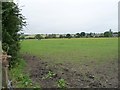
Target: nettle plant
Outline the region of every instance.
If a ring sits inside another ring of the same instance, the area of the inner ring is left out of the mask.
[[[57,83],[58,87],[61,88],[65,88],[66,86],[66,81],[63,79],[59,79]]]
[[[55,72],[49,71],[47,75],[44,77],[42,78],[44,79],[51,78],[55,76],[57,74],[53,73]]]

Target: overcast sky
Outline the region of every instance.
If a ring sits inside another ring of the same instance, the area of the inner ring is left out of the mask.
[[[87,32],[97,32],[97,33],[106,31],[110,29],[112,29],[112,31],[117,31],[118,29],[118,1],[120,0],[19,0],[19,6],[23,9],[22,10],[22,14],[27,18],[27,24],[28,22],[27,28],[24,28],[24,32],[27,33],[31,34],[38,33],[44,33],[42,34],[49,33],[75,33],[84,31]],[[22,7],[20,6],[24,6],[25,7]]]

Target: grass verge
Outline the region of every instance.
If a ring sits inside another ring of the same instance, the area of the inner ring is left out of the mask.
[[[9,71],[9,75],[12,80],[13,87],[16,88],[39,88],[41,87],[37,84],[33,84],[31,79],[30,79],[29,75],[25,74],[24,71],[26,64],[25,60],[21,59],[20,58],[18,63],[16,63],[16,64],[14,68],[13,68]]]

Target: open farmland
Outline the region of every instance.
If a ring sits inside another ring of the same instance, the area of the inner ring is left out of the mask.
[[[117,66],[118,56],[118,39],[116,38],[82,38],[78,39],[53,39],[33,40],[25,40],[21,42],[21,53],[28,64],[26,68],[27,68],[28,72],[26,73],[29,73],[34,82],[36,82],[40,83],[41,87],[56,87],[56,83],[58,79],[62,78],[67,82],[66,87],[117,87],[118,70]],[[47,79],[43,80],[42,78],[50,71],[54,72],[57,75],[51,79]],[[42,69],[43,71],[40,70]]]

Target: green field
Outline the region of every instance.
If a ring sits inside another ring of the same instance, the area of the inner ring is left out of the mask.
[[[52,61],[56,63],[59,62],[69,62],[78,64],[81,63],[88,63],[92,61],[97,62],[95,63],[99,63],[106,62],[112,60],[117,60],[118,58],[118,39],[116,38],[81,38],[79,39],[52,39],[34,40],[26,40],[21,42],[21,53],[26,53],[26,52],[33,55],[37,56],[43,59],[43,60]]]
[[[86,86],[95,87],[117,87],[118,83],[117,81],[118,73],[118,38],[74,38],[70,39],[53,39],[33,40],[25,40],[21,42],[21,54],[25,55],[28,58],[24,58],[29,66],[27,70],[31,69],[30,70],[29,74],[31,75],[35,75],[33,74],[36,73],[40,80],[35,82],[41,83],[39,84],[43,86],[41,87],[56,85],[56,78],[52,78],[54,79],[52,81],[46,80],[44,81],[43,82],[41,77],[46,75],[46,73],[42,73],[41,69],[42,70],[46,72],[49,72],[46,70],[51,70],[59,76],[68,82],[69,82],[69,86],[68,87],[77,87],[88,87]],[[92,79],[88,76],[92,76],[90,75],[94,76],[94,79]],[[85,86],[80,86],[80,82],[79,81],[81,81],[81,83]],[[43,64],[43,62],[47,62],[47,65]],[[37,78],[33,76],[32,78],[33,80]],[[95,85],[91,86],[91,84],[92,83]],[[50,82],[47,84],[46,86],[46,82]],[[34,59],[32,58],[35,57]]]

